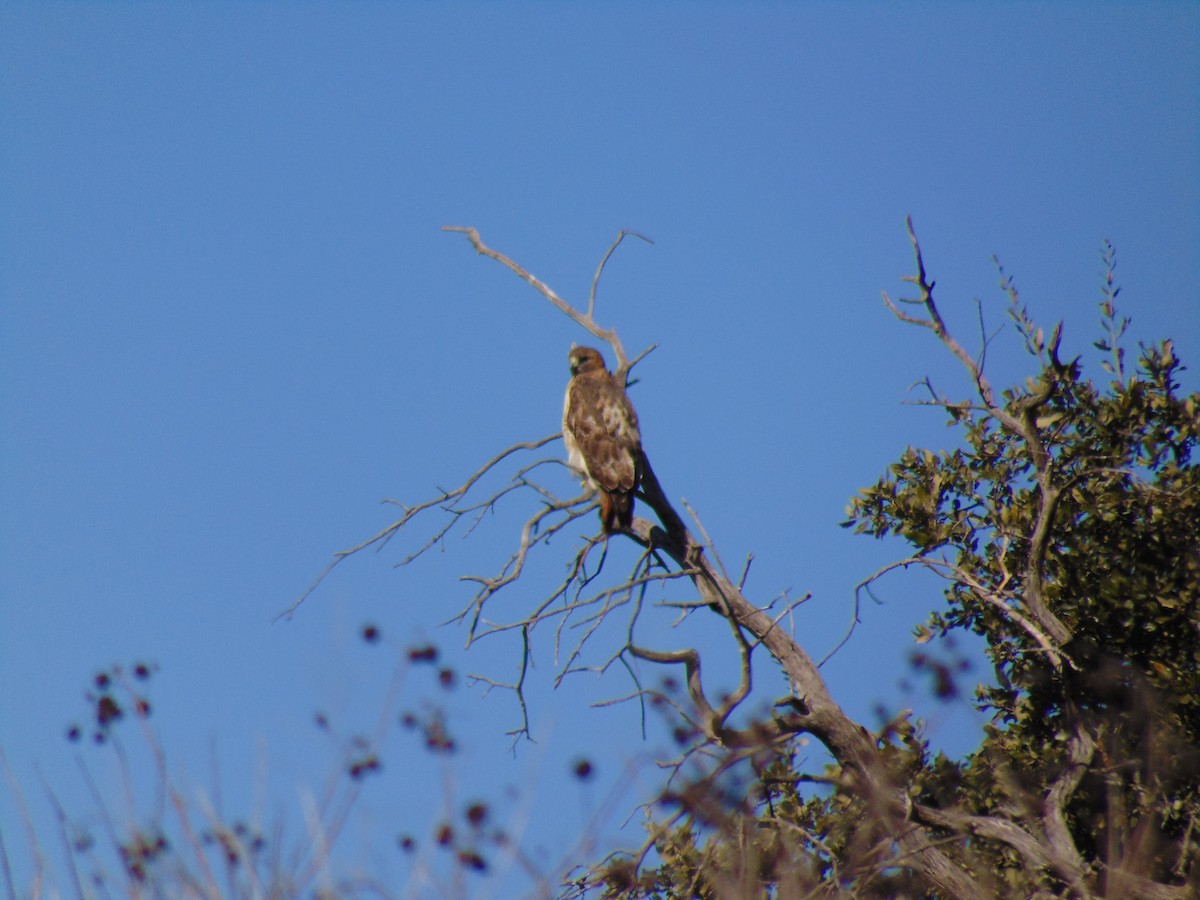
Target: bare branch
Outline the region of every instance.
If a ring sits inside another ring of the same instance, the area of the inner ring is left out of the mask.
[[[729,614],[754,635],[783,668],[793,688],[796,715],[790,722],[791,732],[808,731],[820,740],[853,778],[868,807],[879,811],[880,827],[898,833],[899,829],[884,822],[903,820],[903,804],[870,734],[847,716],[831,696],[812,658],[793,638],[777,628],[771,618],[751,604],[731,582],[707,560],[703,546],[696,542],[665,496],[648,462],[642,482],[644,497],[663,524],[662,529],[641,518],[635,518],[630,536],[647,546],[660,546],[680,565],[699,569],[693,580],[703,600],[716,610],[729,610]],[[913,852],[925,877],[948,897],[975,897],[975,888],[968,875],[917,834],[900,836],[899,840],[904,852]]]
[[[631,371],[641,360],[645,358],[651,353],[659,347],[658,343],[653,343],[639,354],[634,359],[629,362],[627,371]],[[637,382],[636,378],[635,380],[627,383],[627,387]]]
[[[897,568],[905,568],[920,560],[914,557],[887,564],[854,586],[851,622],[843,636],[825,656],[817,663],[818,667],[823,667],[849,640],[858,624],[861,624],[860,611],[860,595],[863,590],[873,597],[870,587],[874,582],[885,574]]]
[[[1051,855],[1037,838],[1011,821],[997,816],[982,816],[938,809],[924,804],[914,804],[913,811],[916,821],[959,834],[973,834],[1003,843],[1017,851],[1033,869],[1049,870],[1052,866]]]
[[[605,342],[612,348],[616,358],[616,372],[620,381],[628,370],[628,364],[624,349],[614,329],[604,329],[591,316],[591,303],[587,312],[582,312],[563,299],[542,281],[504,254],[490,248],[483,243],[477,230],[473,227],[443,226],[443,231],[465,234],[477,252],[502,264],[524,280],[562,312],[595,337]],[[616,248],[614,244],[609,253]]]
[[[454,505],[470,491],[478,481],[493,470],[501,462],[517,451],[537,449],[561,437],[561,432],[530,442],[519,442],[502,451],[484,464],[461,485],[452,491],[445,491],[431,499],[410,507],[393,501],[385,501],[400,506],[404,511],[403,516],[371,537],[350,548],[336,553],[330,562],[296,601],[275,617],[275,622],[284,617],[290,619],[296,610],[316,589],[336,566],[345,559],[371,546],[383,546],[410,521],[427,510],[437,506],[454,515]],[[410,555],[404,562],[410,561],[441,540],[450,531],[448,526],[440,531],[415,554]],[[455,514],[450,525],[459,517]]]
[[[916,261],[917,274],[903,278],[918,288],[919,297],[909,302],[924,307],[926,318],[906,314],[884,293],[884,302],[900,321],[931,329],[941,342],[966,368],[989,415],[1004,427],[1021,438],[1029,448],[1039,489],[1038,510],[1026,574],[1026,604],[1040,628],[1058,647],[1067,643],[1071,636],[1069,629],[1050,609],[1045,599],[1043,570],[1049,530],[1058,496],[1052,483],[1051,460],[1036,426],[1036,412],[1050,397],[1054,388],[1053,383],[1047,383],[1042,392],[1023,400],[1020,415],[1015,415],[998,402],[994,391],[982,368],[983,353],[974,359],[949,332],[933,297],[934,282],[928,280],[922,253],[909,216],[905,222]],[[1057,332],[1052,340],[1053,352],[1057,352]]]
[[[603,257],[595,273],[590,290],[586,318],[592,321],[594,316],[595,302],[597,286],[602,273],[609,259],[626,236],[634,236],[647,243],[654,244],[653,240],[638,232],[626,229],[622,229]]]
[[[753,755],[766,744],[805,732],[813,734],[831,753],[873,817],[867,831],[880,846],[894,847],[919,870],[932,890],[947,897],[973,897],[972,879],[914,828],[904,826],[906,801],[872,735],[851,719],[831,697],[815,663],[801,645],[778,624],[794,605],[775,618],[744,596],[745,570],[735,584],[699,520],[695,521],[702,540],[693,535],[665,493],[647,457],[643,459],[639,496],[658,521],[636,516],[624,535],[645,549],[631,576],[616,586],[586,594],[607,557],[607,539],[598,569],[589,572],[589,556],[596,542],[588,542],[576,555],[564,580],[533,613],[516,623],[479,627],[485,599],[521,576],[527,554],[551,528],[561,528],[587,508],[588,497],[565,501],[543,496],[544,507],[526,521],[519,547],[495,576],[474,579],[481,588],[464,614],[473,610],[471,640],[505,628],[521,627],[524,641],[537,620],[559,614],[558,637],[569,627],[581,633],[564,660],[559,678],[574,670],[588,640],[614,610],[627,605],[626,646],[591,670],[604,671],[627,652],[633,657],[661,664],[682,664],[687,669],[688,697],[707,740],[725,746],[717,770]],[[700,678],[700,657],[695,650],[667,651],[646,648],[634,642],[633,633],[648,585],[683,576],[691,580],[700,601],[725,619],[739,648],[742,676],[737,690],[715,708],[706,696]],[[788,715],[744,733],[728,728],[725,720],[750,691],[751,655],[760,645],[780,664],[792,688]],[[590,334],[610,344],[617,356],[617,378],[626,381],[629,365],[614,330],[601,328],[594,319],[596,285],[614,245],[599,266],[586,310],[573,306],[509,257],[485,246],[474,228],[446,228],[466,235],[477,252],[505,265]],[[887,301],[900,318],[945,333],[918,253],[918,276],[911,280],[921,287],[928,320],[907,315]],[[442,500],[451,516],[467,511],[448,492]],[[650,569],[669,560],[675,571],[663,575]],[[684,756],[705,751],[700,744]],[[487,499],[473,508],[477,512],[488,505]],[[528,645],[523,650],[523,665],[528,663]],[[513,479],[508,489],[524,485]]]
[[[701,664],[698,652],[690,648],[673,651],[656,651],[630,644],[628,650],[633,656],[651,662],[662,664],[681,664],[685,666],[686,680],[689,697],[700,716],[700,726],[709,740],[720,741],[720,727],[713,709],[704,692],[701,676]]]
[[[1028,617],[1006,600],[1002,593],[989,589],[963,569],[946,560],[925,556],[915,556],[896,561],[884,566],[855,586],[854,614],[850,628],[834,648],[821,661],[821,666],[846,643],[859,620],[859,592],[864,589],[870,594],[870,586],[884,575],[896,569],[918,565],[950,581],[968,586],[977,598],[998,610],[1002,616],[1017,625],[1031,637],[1045,653],[1048,660],[1055,669],[1062,669],[1064,656],[1047,635]]]
[[[751,552],[747,557],[743,567],[743,570],[739,578],[738,585],[738,590],[744,590],[746,581],[748,577],[751,565],[754,559],[754,556]]]
[[[511,690],[515,695],[519,704],[521,716],[521,724],[519,728],[511,730],[506,733],[513,737],[515,743],[521,736],[529,737],[530,731],[528,709],[524,692],[524,686],[530,658],[529,633],[529,627],[521,627],[522,648],[519,671],[516,681],[510,684],[495,681],[485,676],[473,674],[467,676],[470,682],[484,684],[490,687],[495,687]]]
[[[469,605],[454,619],[461,622],[469,612],[474,611],[468,633],[467,646],[475,640],[476,632],[486,601],[493,595],[519,578],[524,570],[529,551],[537,544],[543,543],[567,525],[586,514],[593,507],[580,505],[588,502],[590,497],[586,496],[556,503],[547,503],[524,524],[518,549],[501,570],[495,576],[460,576],[460,580],[477,583],[481,586]],[[562,520],[543,530],[540,525],[547,518],[563,512],[567,513]]]
[[[786,617],[791,615],[795,609],[812,598],[812,594],[810,592],[791,602],[786,604],[784,609],[773,619],[769,631],[777,627],[780,622]],[[763,642],[761,638],[756,638],[755,642],[751,643],[751,648],[756,647]],[[773,607],[774,601],[767,607],[763,608],[764,611]],[[792,630],[794,635],[794,627]]]
[[[1066,818],[1065,807],[1086,773],[1095,751],[1095,740],[1077,716],[1073,716],[1076,724],[1068,741],[1068,756],[1067,763],[1048,791],[1043,802],[1042,820],[1047,842],[1053,850],[1056,871],[1062,878],[1083,896],[1089,894],[1083,884],[1084,864],[1076,846]]]
[[[4,750],[0,746],[0,766],[4,769],[5,779],[12,794],[22,823],[32,856],[34,884],[42,884],[45,877],[45,854],[41,846],[33,820],[18,782],[10,766]],[[0,861],[2,859],[8,896],[13,899],[17,896],[13,882],[7,853],[0,843]],[[106,821],[115,846],[120,845],[110,821]],[[97,793],[92,782],[93,794]],[[85,772],[90,782],[90,774]]]

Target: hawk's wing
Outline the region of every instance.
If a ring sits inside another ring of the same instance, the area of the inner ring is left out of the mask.
[[[629,492],[635,488],[637,461],[640,439],[636,414],[624,393],[610,378],[575,377],[569,387],[564,420],[564,432],[577,447],[585,469],[595,484],[606,491]]]

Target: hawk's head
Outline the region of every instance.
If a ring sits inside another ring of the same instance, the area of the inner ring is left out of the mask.
[[[597,350],[589,347],[573,347],[569,354],[569,361],[571,376],[595,372],[606,371],[603,358]]]

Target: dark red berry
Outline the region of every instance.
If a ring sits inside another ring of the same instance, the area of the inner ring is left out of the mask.
[[[475,803],[468,807],[465,814],[468,822],[474,827],[479,827],[485,822],[488,816],[488,810],[485,804],[479,803]]]

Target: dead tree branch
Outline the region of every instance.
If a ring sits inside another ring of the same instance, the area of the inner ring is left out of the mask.
[[[462,516],[471,510],[458,508],[457,504],[463,500],[476,484],[510,456],[522,450],[536,450],[561,437],[561,433],[556,433],[531,442],[519,442],[509,447],[490,459],[456,489],[442,492],[433,498],[410,507],[392,500],[384,501],[403,508],[403,516],[387,526],[373,536],[343,551],[338,551],[305,591],[287,608],[276,617],[276,621],[283,618],[290,619],[297,609],[321,584],[334,568],[347,558],[370,547],[382,548],[412,520],[429,510],[439,508],[450,514],[450,521],[440,529],[419,549],[405,558],[400,565],[407,564],[442,541]],[[492,497],[493,503],[506,491],[502,490]],[[559,463],[559,459],[544,461]]]
[[[506,255],[487,246],[483,243],[477,230],[473,227],[443,226],[443,231],[465,234],[477,253],[502,264],[524,280],[558,309],[595,337],[609,345],[615,354],[617,366],[616,371],[619,382],[630,367],[623,347],[614,329],[604,329],[593,318],[596,283],[608,259],[624,237],[625,232],[621,233],[601,262],[594,279],[588,311],[582,312],[563,299],[546,284]]]
[[[521,704],[523,720],[518,735],[529,729],[523,689],[529,660],[529,635],[539,622],[559,616],[558,641],[570,627],[581,633],[562,661],[560,675],[576,670],[585,646],[615,610],[628,607],[624,645],[593,670],[603,670],[626,655],[651,663],[685,666],[692,715],[704,737],[695,752],[719,749],[718,770],[804,732],[811,735],[827,749],[841,769],[840,782],[858,794],[869,814],[862,833],[882,867],[896,859],[915,872],[930,891],[947,898],[974,898],[978,890],[969,872],[957,865],[910,815],[912,806],[875,736],[848,716],[830,694],[816,663],[788,630],[744,594],[744,574],[735,582],[722,564],[711,540],[698,521],[699,539],[684,521],[662,487],[647,456],[643,460],[639,498],[655,518],[635,517],[625,535],[644,549],[631,574],[616,585],[593,589],[608,554],[608,539],[588,538],[568,566],[566,578],[532,611],[509,622],[491,622],[484,614],[495,594],[523,577],[529,553],[591,510],[591,497],[560,498],[528,476],[544,459],[518,469],[499,490],[479,500],[469,496],[478,483],[518,450],[536,450],[558,437],[557,433],[535,442],[516,444],[491,459],[460,487],[405,510],[400,519],[367,540],[339,554],[307,593],[342,559],[370,546],[382,546],[416,516],[436,508],[450,518],[411,556],[417,556],[444,540],[455,524],[493,508],[501,497],[532,491],[539,508],[526,518],[517,548],[493,576],[468,576],[478,590],[459,618],[470,618],[468,642],[499,631],[518,630],[523,639],[520,677],[510,685],[484,679],[487,684],[514,690]],[[700,680],[700,655],[694,650],[658,651],[633,640],[648,585],[670,583],[669,579],[687,579],[701,603],[726,620],[739,652],[741,676],[738,688],[714,708]],[[575,307],[511,258],[487,246],[473,227],[446,227],[447,231],[465,234],[476,252],[504,265],[590,335],[608,344],[616,355],[618,379],[625,383],[630,364],[615,329],[602,327],[595,319],[595,288],[606,263],[626,233],[620,234],[598,267],[586,308]],[[751,653],[761,646],[780,665],[791,687],[786,714],[743,732],[728,727],[729,716],[751,694]],[[929,319],[918,319],[891,307],[902,319],[932,328],[971,369],[990,412],[1003,416],[981,371],[948,334],[937,311],[913,235],[918,264],[918,284]],[[1059,634],[1046,627],[1036,603],[1029,604],[1038,622],[1057,641]],[[594,568],[590,559],[598,546],[603,549]]]
[[[594,318],[596,294],[597,287],[601,276],[609,260],[626,236],[634,236],[647,243],[654,244],[653,240],[638,232],[626,229],[622,229],[603,257],[597,268],[590,290],[586,318],[590,320]],[[636,363],[636,359],[632,362]]]
[[[949,331],[933,297],[934,282],[928,279],[922,253],[909,216],[906,225],[916,262],[917,274],[903,278],[917,287],[919,295],[916,299],[900,299],[901,303],[919,306],[926,312],[924,317],[907,314],[884,292],[883,301],[900,321],[930,329],[939,340],[966,368],[989,415],[1006,429],[1019,436],[1029,448],[1035,471],[1035,479],[1039,490],[1037,519],[1031,540],[1032,546],[1026,570],[1024,603],[1042,631],[1060,648],[1071,639],[1071,631],[1050,609],[1045,598],[1044,562],[1051,525],[1060,494],[1053,482],[1054,475],[1052,461],[1036,425],[1037,413],[1051,397],[1055,385],[1049,381],[1042,392],[1027,397],[1022,404],[1020,414],[1016,415],[998,401],[994,390],[982,367],[983,353],[973,358]],[[1056,328],[1046,352],[1056,362],[1060,331]],[[1015,289],[1010,289],[1010,295],[1016,304]]]
[[[742,629],[777,660],[792,685],[796,713],[789,725],[789,733],[808,732],[823,743],[857,786],[869,809],[877,810],[879,834],[895,835],[898,851],[908,855],[933,888],[948,897],[973,897],[975,888],[968,874],[953,863],[912,828],[901,827],[906,815],[903,799],[870,733],[848,717],[830,695],[815,663],[805,650],[766,613],[750,602],[725,572],[714,552],[705,553],[705,545],[692,534],[663,490],[647,457],[643,467],[640,496],[659,521],[636,517],[627,535],[646,549],[667,555],[681,572],[687,572],[702,601],[728,620],[741,641],[746,642]],[[474,229],[455,227],[446,229],[466,234],[476,251],[505,265],[592,335],[607,342],[617,355],[619,373],[627,372],[627,359],[614,330],[601,327],[593,318],[594,303],[584,312],[576,309],[511,259],[487,247]],[[725,710],[720,722],[713,721],[716,712],[698,687],[699,658],[685,654],[676,658],[656,657],[655,662],[679,661],[690,668],[689,683],[695,678],[696,690],[692,699],[716,736],[730,710]],[[742,643],[743,667],[748,667],[749,643]],[[640,648],[636,651],[644,660],[660,652]],[[748,692],[748,685],[743,684],[738,693]],[[919,283],[925,284],[923,268]]]

